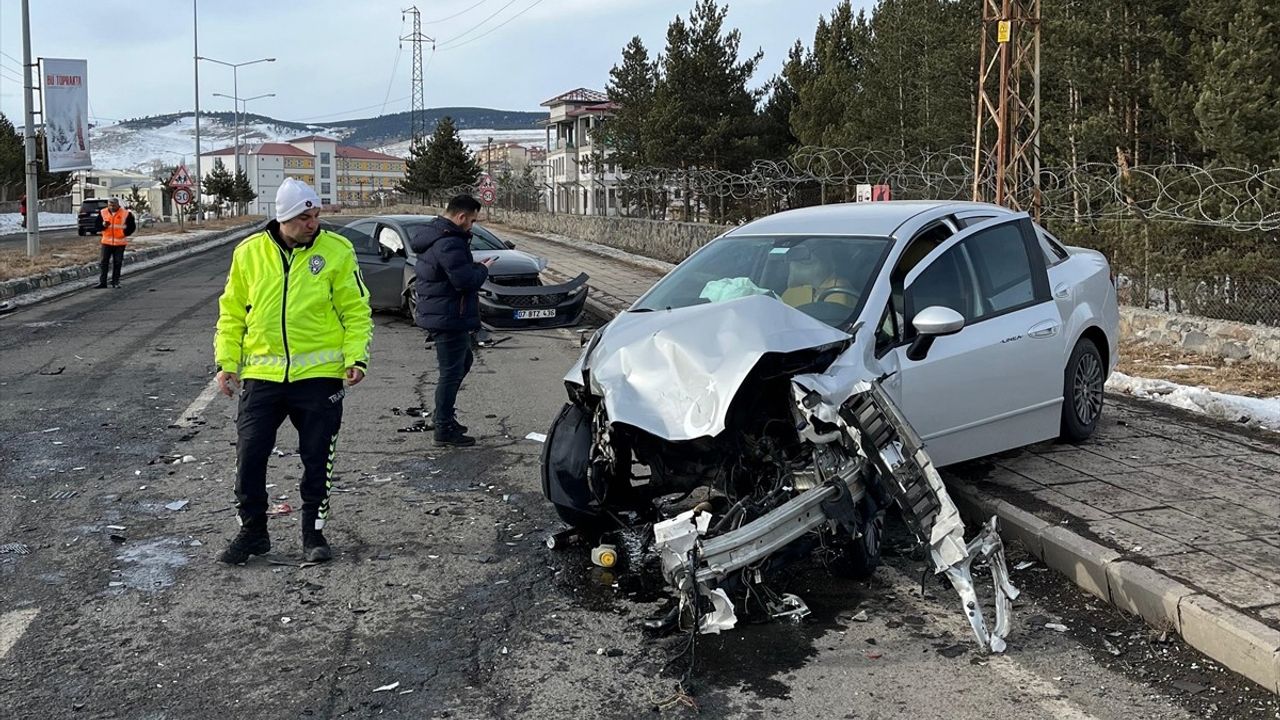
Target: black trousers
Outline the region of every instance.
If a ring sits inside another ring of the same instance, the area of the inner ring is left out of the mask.
[[[447,425],[456,421],[455,403],[460,386],[472,367],[474,357],[471,346],[471,339],[469,331],[433,331],[428,338],[434,342],[438,368],[438,376],[434,399],[435,404],[434,419],[437,434],[441,434]]]
[[[101,248],[100,274],[99,285],[107,285],[109,264],[112,270],[111,285],[118,285],[120,281],[121,267],[126,246],[115,246],[103,244]]]
[[[329,500],[337,438],[341,423],[344,388],[342,379],[318,378],[285,383],[249,379],[244,382],[239,402],[237,455],[238,461],[236,494],[241,520],[265,516],[269,505],[266,484],[267,464],[276,443],[277,431],[285,419],[289,419],[299,434],[299,449],[304,471],[300,487],[304,530],[322,528],[329,513]]]

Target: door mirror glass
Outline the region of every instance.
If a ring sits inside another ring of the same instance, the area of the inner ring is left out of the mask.
[[[942,306],[930,306],[919,312],[915,317],[912,322],[919,336],[942,336],[957,333],[964,327],[965,321],[962,315],[953,309]]]

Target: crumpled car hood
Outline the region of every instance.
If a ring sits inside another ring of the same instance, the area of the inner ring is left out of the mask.
[[[771,297],[751,296],[726,302],[700,305],[666,311],[623,313],[601,330],[599,338],[564,379],[581,385],[584,360],[589,369],[592,394],[603,396],[609,420],[632,425],[664,439],[678,441],[716,435],[724,430],[729,405],[746,377],[765,353],[788,353],[849,340],[850,336]]]

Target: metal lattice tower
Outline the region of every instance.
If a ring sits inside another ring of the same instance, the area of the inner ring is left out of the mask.
[[[416,143],[421,143],[425,134],[425,113],[423,81],[422,46],[424,42],[430,42],[434,44],[435,40],[422,34],[420,13],[416,6],[412,6],[402,12],[402,21],[406,14],[411,14],[413,18],[413,30],[412,34],[400,37],[401,42],[408,41],[413,44],[413,65],[411,85],[411,138]]]
[[[973,200],[986,201],[1029,212],[1038,219],[1041,211],[1040,100],[1041,0],[983,0],[983,13],[975,142]]]

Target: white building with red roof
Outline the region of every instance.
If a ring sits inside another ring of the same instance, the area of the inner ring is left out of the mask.
[[[549,211],[595,215],[617,215],[619,206],[618,183],[624,176],[609,158],[610,150],[596,135],[618,107],[605,93],[585,88],[579,88],[550,99],[541,105],[549,108],[549,117],[545,122],[547,139],[545,164],[546,206]]]
[[[275,193],[286,177],[298,179],[312,186],[320,197],[323,205],[366,205],[392,193],[405,174],[405,159],[352,146],[343,145],[334,139],[317,135],[295,138],[284,143],[265,143],[240,146],[240,165],[245,171],[257,197],[248,206],[248,213],[270,215],[274,212]],[[212,168],[215,160],[221,159],[231,174],[235,172],[235,148],[229,147],[202,154],[206,168]]]

